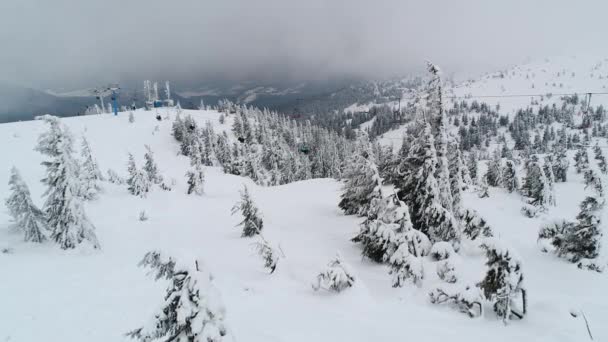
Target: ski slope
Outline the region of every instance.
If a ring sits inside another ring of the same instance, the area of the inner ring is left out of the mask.
[[[102,171],[111,168],[125,177],[128,151],[133,153],[139,165],[143,163],[144,145],[150,145],[163,176],[176,182],[172,192],[155,189],[144,199],[130,195],[125,187],[104,183],[104,192],[99,199],[86,204],[87,214],[96,227],[102,250],[86,248],[65,251],[50,243],[39,245],[22,242],[19,234],[9,230],[9,217],[4,209],[0,210],[0,249],[10,249],[11,253],[0,253],[0,341],[21,342],[37,341],[88,342],[126,341],[125,333],[144,324],[160,304],[167,282],[154,282],[137,264],[148,250],[159,249],[181,260],[199,260],[213,275],[227,310],[227,323],[237,341],[261,342],[362,341],[416,340],[421,341],[584,341],[588,339],[584,321],[570,315],[570,310],[584,310],[596,341],[608,341],[608,326],[603,324],[608,314],[608,277],[604,274],[579,270],[573,265],[541,252],[535,243],[539,226],[545,220],[558,217],[572,218],[583,195],[582,177],[571,172],[570,182],[556,185],[558,206],[545,215],[535,219],[524,218],[519,212],[522,202],[519,196],[491,188],[491,198],[480,199],[473,193],[465,194],[465,205],[477,209],[503,240],[519,252],[523,260],[525,282],[529,295],[528,316],[522,321],[513,321],[505,327],[487,305],[483,317],[472,319],[448,307],[430,305],[428,291],[440,284],[433,262],[426,261],[424,285],[393,288],[386,266],[362,259],[359,246],[351,242],[361,219],[343,215],[338,206],[341,183],[328,179],[309,180],[276,187],[259,187],[248,179],[226,174],[216,167],[206,167],[205,195],[199,197],[186,195],[186,173],[190,161],[179,153],[179,147],[171,135],[171,125],[176,114],[173,109],[161,109],[163,121],[156,121],[154,112],[134,111],[135,123],[128,123],[127,113],[61,119],[76,137],[85,134]],[[29,186],[35,203],[42,206],[42,156],[33,150],[38,136],[47,129],[42,121],[0,124],[0,197],[6,198],[10,166],[16,165]],[[230,216],[230,209],[239,198],[238,192],[244,183],[248,186],[264,217],[264,233],[267,240],[280,246],[285,255],[274,274],[268,275],[251,245],[254,240],[242,238],[235,227],[241,216]],[[356,286],[339,294],[312,291],[311,284],[317,275],[338,251],[355,272]],[[481,253],[475,245],[465,245],[458,264],[461,281],[472,285],[481,280],[485,270]],[[202,124],[211,120],[216,131],[229,130],[231,121],[219,124],[219,113],[212,111],[184,111]],[[141,223],[138,218],[143,209],[150,219]]]

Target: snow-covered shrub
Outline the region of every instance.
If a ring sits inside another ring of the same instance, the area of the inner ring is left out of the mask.
[[[232,209],[232,215],[239,211],[240,211],[244,219],[236,226],[241,226],[243,229],[241,237],[250,237],[261,233],[263,226],[263,220],[259,211],[252,199],[247,187],[245,185],[240,193],[241,199]]]
[[[407,243],[402,243],[390,257],[388,261],[390,266],[389,274],[393,275],[393,287],[402,287],[409,278],[415,285],[420,285],[424,278],[423,259],[410,253]]]
[[[520,211],[525,217],[532,218],[536,217],[540,213],[543,211],[543,208],[534,206],[529,204],[525,204],[521,209]]]
[[[18,170],[14,166],[11,170],[11,175],[8,183],[11,192],[5,203],[8,210],[13,219],[14,225],[18,230],[24,233],[24,240],[39,243],[47,239],[48,231],[46,224],[46,219],[44,214],[40,209],[36,207],[32,200],[28,186],[23,180]]]
[[[442,304],[446,303],[472,318],[481,316],[483,312],[483,308],[481,302],[481,295],[476,287],[467,286],[462,290],[457,288],[447,287],[439,287],[431,291],[429,295],[431,303],[436,304]]]
[[[121,177],[113,170],[112,169],[108,169],[107,172],[108,178],[107,178],[109,182],[114,184],[121,185],[125,184],[126,181]]]
[[[423,257],[428,255],[432,247],[432,244],[429,238],[422,232],[418,230],[414,229],[410,229],[399,235],[397,237],[398,242],[396,243],[399,245],[405,244],[407,246],[409,253],[415,256],[419,257]]]
[[[487,239],[481,246],[485,251],[487,260],[486,265],[488,269],[484,278],[478,285],[483,292],[485,298],[493,303],[493,307],[496,314],[506,322],[510,319],[512,315],[522,319],[526,312],[526,292],[523,286],[523,273],[520,259],[515,256],[513,252],[504,246],[496,239]],[[521,298],[522,303],[521,306],[517,307],[517,300]]]
[[[475,211],[471,209],[462,209],[459,213],[459,218],[464,227],[463,234],[467,237],[472,240],[482,237],[492,237],[493,233],[490,227],[484,219]]]
[[[584,171],[585,189],[589,187],[590,187],[596,192],[597,196],[601,196],[600,197],[604,195],[603,188],[603,184],[601,179],[596,173],[596,172],[591,169],[589,169]]]
[[[583,269],[593,271],[600,273],[602,273],[605,269],[604,265],[593,259],[582,259],[578,262],[577,266],[579,269]]]
[[[148,220],[149,218],[147,214],[144,210],[142,210],[139,215],[139,221],[140,221],[144,222]]]
[[[456,272],[455,265],[448,258],[437,263],[436,268],[436,272],[440,279],[448,283],[454,283],[458,280]]]
[[[135,121],[134,115],[132,111],[129,111],[128,119],[129,123],[134,123]]]
[[[264,261],[264,267],[272,274],[276,269],[279,258],[279,254],[277,250],[271,246],[269,242],[262,237],[262,235],[258,235],[258,241],[254,245],[257,252],[262,258]]]
[[[225,323],[225,310],[220,300],[219,293],[211,282],[211,275],[200,269],[197,261],[190,266],[179,264],[173,259],[156,252],[148,252],[140,263],[140,266],[150,268],[156,280],[163,278],[170,281],[160,310],[155,314],[153,319],[142,327],[129,332],[126,335],[140,342],[165,341],[212,342],[228,341],[232,340]]]
[[[375,262],[381,262],[385,261],[395,248],[396,241],[396,233],[399,228],[399,225],[395,223],[388,224],[380,220],[373,220],[369,221],[365,221],[361,226],[360,232],[351,241],[361,243],[363,246],[362,254]]]
[[[336,292],[340,292],[354,285],[355,279],[354,275],[349,266],[342,260],[340,255],[338,254],[327,266],[325,270],[318,274],[316,281],[312,286],[315,291],[322,289]]]
[[[558,256],[575,263],[582,259],[594,259],[599,255],[600,243],[602,234],[599,228],[600,221],[599,212],[603,205],[603,202],[599,202],[595,197],[586,197],[584,201],[580,204],[580,211],[576,218],[578,222],[557,221],[542,227],[539,233],[539,241],[544,251],[550,251],[555,252]]]
[[[149,182],[155,184],[161,184],[163,181],[163,177],[159,174],[158,167],[154,158],[153,153],[149,145],[145,145],[146,152],[144,155],[145,164],[144,165],[143,170],[145,173]]]
[[[436,242],[432,247],[430,251],[430,255],[433,259],[437,261],[446,259],[455,254],[455,252],[451,244],[447,242],[443,241],[439,241],[441,242]]]

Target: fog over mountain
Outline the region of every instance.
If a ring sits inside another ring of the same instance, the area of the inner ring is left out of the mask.
[[[330,0],[293,1],[279,0],[248,1],[244,0],[211,1],[189,0],[170,1],[162,0],[135,1],[21,0],[0,3],[0,42],[3,52],[0,56],[0,80],[36,88],[55,87],[75,88],[84,84],[140,80],[146,78],[156,78],[189,81],[201,78],[238,81],[255,79],[264,81],[325,79],[340,76],[361,76],[375,78],[404,74],[420,68],[422,60],[429,58],[446,69],[455,72],[487,70],[533,57],[597,51],[606,30],[603,20],[608,4],[604,1],[512,1],[504,2],[477,0],[462,1]]]

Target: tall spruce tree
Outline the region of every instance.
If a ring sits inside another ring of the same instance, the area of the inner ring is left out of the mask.
[[[367,134],[361,132],[357,139],[354,153],[348,164],[344,177],[345,183],[339,206],[347,215],[356,214],[362,216],[367,216],[372,201],[376,198],[381,198],[381,180],[374,158]]]
[[[150,191],[151,185],[148,175],[142,170],[138,169],[133,155],[129,152],[129,157],[127,171],[128,169],[129,176],[126,181],[128,188],[129,192],[133,195],[142,197],[142,198],[146,197],[148,192]]]
[[[526,167],[527,172],[522,185],[522,191],[523,195],[528,197],[529,199],[528,203],[532,205],[545,208],[549,205],[555,205],[555,197],[554,197],[552,184],[548,180],[540,164],[534,161],[528,161]]]
[[[80,176],[82,183],[82,197],[88,200],[95,199],[101,190],[99,182],[104,180],[104,179],[96,161],[93,157],[90,146],[86,138],[83,135],[81,146],[81,155],[83,159],[82,167],[80,169]]]
[[[62,125],[57,117],[47,115],[41,118],[49,124],[50,129],[39,137],[36,149],[50,159],[42,163],[46,168],[46,176],[42,181],[47,187],[45,194],[47,198],[43,206],[43,210],[47,219],[47,225],[51,232],[51,239],[57,243],[64,249],[74,248],[81,243],[86,240],[95,248],[99,248],[94,226],[89,220],[85,213],[81,197],[79,197],[81,183],[78,178],[77,174],[79,170],[77,162],[73,157],[73,139],[71,133]]]
[[[24,240],[39,243],[47,240],[48,231],[46,225],[46,219],[43,212],[35,206],[31,198],[29,189],[27,185],[23,180],[18,170],[14,166],[11,170],[11,175],[9,181],[9,186],[11,193],[5,202],[11,216],[12,216],[15,227],[24,234]]]
[[[237,225],[243,228],[241,236],[244,237],[250,237],[261,233],[263,226],[263,220],[256,205],[254,203],[247,187],[243,185],[243,189],[240,193],[241,199],[232,209],[232,215],[239,211],[240,211],[244,219]]]
[[[512,160],[507,160],[501,172],[502,176],[502,185],[506,190],[510,192],[517,191],[519,187],[519,181],[517,175],[515,164]]]

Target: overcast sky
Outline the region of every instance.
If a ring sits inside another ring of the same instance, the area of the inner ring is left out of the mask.
[[[81,82],[92,84],[103,81],[160,78],[182,80],[202,78],[283,80],[288,79],[319,79],[338,76],[363,76],[376,78],[407,73],[423,66],[424,59],[430,59],[441,65],[446,72],[484,71],[534,58],[564,54],[590,53],[599,54],[604,52],[608,30],[608,1],[541,0],[419,0],[104,0],[0,0],[0,79],[35,87],[58,86]]]

